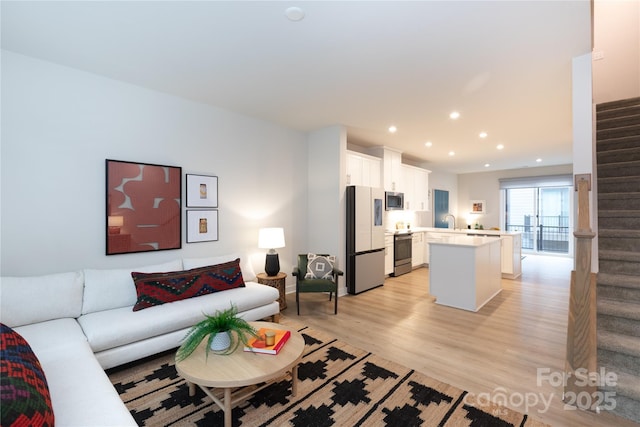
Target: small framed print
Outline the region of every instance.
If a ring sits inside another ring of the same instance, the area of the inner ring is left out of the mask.
[[[471,203],[471,213],[474,214],[484,214],[486,211],[486,202],[483,200],[472,200]]]
[[[186,174],[186,207],[205,208],[218,208],[218,176],[213,176]]]
[[[211,241],[218,241],[218,210],[187,210],[187,243],[191,243]]]

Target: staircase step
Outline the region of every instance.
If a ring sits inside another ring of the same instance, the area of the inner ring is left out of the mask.
[[[640,290],[640,276],[632,276],[616,274],[598,273],[597,282],[599,286],[609,286],[622,287]]]
[[[597,310],[598,314],[602,313],[611,316],[640,321],[640,305],[636,302],[627,302],[613,299],[603,298],[600,297],[600,293],[598,293]],[[637,344],[640,346],[640,340]],[[625,289],[629,291],[629,287]],[[619,288],[622,289],[626,288]]]
[[[597,327],[598,331],[608,331],[636,337],[640,340],[640,321],[625,318],[606,315],[607,314],[597,313]],[[637,364],[640,369],[640,363],[637,363]]]
[[[640,252],[640,230],[626,229],[605,229],[599,225],[598,242],[599,250],[630,251]]]
[[[601,151],[597,153],[597,157],[598,167],[612,163],[623,163],[636,161],[640,161],[640,142],[637,147],[631,147],[622,149]]]
[[[637,147],[640,143],[640,137],[637,135],[631,135],[627,136],[613,138],[598,138],[596,144],[596,153],[606,152],[611,150],[615,150],[631,148]]]
[[[629,161],[613,163],[606,163],[604,164],[598,163],[597,167],[598,179],[598,183],[605,181],[608,179],[623,178],[637,178],[640,172],[640,160],[629,160]]]
[[[626,389],[622,389],[622,386],[619,386],[620,389],[616,392],[615,401],[615,407],[610,412],[618,416],[618,417],[625,418],[632,421],[636,423],[640,423],[640,401],[628,397],[621,393]]]
[[[640,193],[604,193],[598,192],[598,210],[618,210],[623,211],[640,210]]]
[[[620,110],[617,114],[613,114],[610,112],[604,117],[599,115],[597,118],[596,127],[597,130],[603,130],[634,125],[640,123],[640,107],[634,106],[636,107],[631,107]]]
[[[638,103],[624,107],[620,108],[616,108],[607,110],[599,111],[597,115],[597,125],[599,125],[601,121],[607,121],[613,118],[629,116],[630,115],[636,115],[640,114],[640,101]]]
[[[608,331],[599,331],[597,336],[598,348],[601,349],[630,356],[634,358],[640,358],[640,338]],[[637,360],[629,369],[637,368]]]
[[[618,138],[632,136],[636,136],[640,135],[640,124],[636,124],[634,125],[629,125],[610,129],[606,129],[600,130],[596,129],[596,141],[604,140],[612,138]]]
[[[600,175],[601,167],[598,167],[598,193],[633,193],[640,192],[640,175],[636,175],[640,170],[640,166],[636,166],[631,169],[618,167],[621,173],[635,173],[635,176],[620,176],[608,177]]]
[[[607,366],[599,363],[598,365],[605,370],[606,375],[610,373],[616,374],[616,379],[610,384],[603,380],[606,383],[598,390],[611,393],[609,403],[615,403],[615,407],[612,411],[613,413],[636,422],[640,422],[640,376],[622,372],[617,372],[615,366]]]
[[[627,275],[640,275],[640,253],[635,252],[612,250],[599,250],[599,261],[600,271],[604,273],[611,273]]]
[[[624,109],[625,108],[640,105],[640,97],[634,97],[630,98],[621,100],[612,101],[601,103],[596,105],[596,111],[600,116],[600,114],[608,111]]]
[[[598,210],[598,226],[601,234],[603,230],[619,229],[630,230],[640,230],[640,210],[629,210],[625,211],[615,210]]]

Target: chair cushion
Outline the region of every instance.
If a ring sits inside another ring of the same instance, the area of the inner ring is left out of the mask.
[[[4,324],[0,324],[1,343],[0,348],[0,381],[2,390],[0,404],[2,408],[1,425],[6,426],[20,425],[37,426],[54,426],[54,416],[50,394],[46,378],[38,359],[25,339],[19,334]]]
[[[307,256],[308,261],[307,266],[307,271],[304,277],[306,279],[320,279],[333,280],[333,268],[336,262],[336,257],[331,255],[320,255],[309,253]]]
[[[161,273],[143,273],[135,272],[131,273],[136,287],[137,301],[133,308],[133,312],[149,307],[226,290],[245,286],[240,266],[240,259],[228,262],[210,266],[181,271]]]

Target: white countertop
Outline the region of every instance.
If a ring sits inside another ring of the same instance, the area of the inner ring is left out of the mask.
[[[501,237],[470,236],[453,234],[454,235],[437,237],[433,238],[427,237],[426,242],[432,245],[461,246],[477,247],[501,241]]]
[[[462,235],[472,234],[489,235],[501,236],[502,235],[517,235],[522,233],[520,232],[515,232],[498,230],[494,230],[458,229],[438,228],[430,227],[417,227],[406,230],[408,229],[394,230],[386,230],[385,233],[388,234],[394,234],[412,232],[427,232],[448,233]]]

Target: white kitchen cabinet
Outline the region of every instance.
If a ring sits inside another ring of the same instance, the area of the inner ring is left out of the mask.
[[[404,194],[404,210],[415,210],[415,193],[414,172],[414,168],[410,166],[406,165],[402,165],[402,184],[403,182],[402,191]]]
[[[428,181],[430,171],[420,168],[408,165],[402,165],[403,179],[402,183],[403,187],[402,192],[404,192],[405,198],[405,203],[404,207],[406,210],[419,211],[429,211],[429,204]]]
[[[414,232],[412,236],[412,267],[418,267],[424,264],[424,232]]]
[[[393,273],[394,269],[394,255],[393,251],[394,247],[394,239],[393,235],[385,235],[385,264],[384,268],[385,272],[385,275],[389,275]]]
[[[429,272],[429,293],[436,298],[435,303],[476,312],[502,290],[500,264],[501,260],[500,245],[499,239],[490,237],[477,237],[453,234],[439,242],[433,241],[431,247],[431,262]]]
[[[503,278],[512,279],[518,278],[521,274],[521,251],[522,237],[521,233],[501,233],[500,231],[484,230],[446,230],[448,231],[435,232],[429,231],[425,232],[425,238],[426,244],[425,255],[426,263],[429,263],[429,248],[428,246],[430,241],[435,242],[441,241],[448,236],[457,235],[473,235],[501,237],[501,272]]]
[[[414,206],[413,210],[420,211],[430,211],[430,203],[428,182],[429,178],[430,171],[419,168],[414,169]]]
[[[502,277],[510,279],[517,279],[521,274],[521,250],[522,238],[521,234],[511,234],[507,235],[501,235],[502,239],[502,248],[501,265]]]
[[[396,192],[403,192],[402,172],[402,165],[401,152],[390,149],[386,147],[373,147],[370,152],[382,159],[382,181],[385,191]]]
[[[371,156],[355,152],[347,151],[346,159],[347,167],[346,181],[347,185],[359,185],[377,188],[381,188],[381,159]]]

